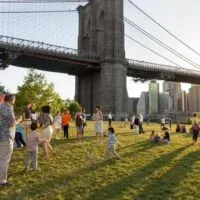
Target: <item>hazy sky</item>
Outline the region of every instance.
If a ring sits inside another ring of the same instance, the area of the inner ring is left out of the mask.
[[[78,22],[78,15],[75,11],[75,13],[21,14],[0,14],[0,34],[50,43],[69,47],[73,48],[77,48]],[[200,53],[200,28],[199,24],[200,14],[200,0],[134,0],[133,2],[145,11],[169,30]],[[200,64],[200,57],[195,54],[183,46],[157,26],[125,0],[124,15],[138,25],[159,39],[187,57]],[[63,98],[73,98],[75,90],[75,82],[74,77],[66,74],[46,72],[43,72],[48,80],[54,83],[56,91],[60,93]],[[74,3],[39,4],[5,4],[0,3],[0,12],[5,11],[36,10],[62,10],[75,9],[78,4]],[[169,64],[170,63],[155,55],[137,44],[126,38],[125,39],[125,43],[126,57],[134,59],[160,63]],[[129,35],[153,49],[169,59],[188,69],[196,69],[187,63],[182,61],[167,51],[148,39],[138,31],[125,24],[125,32]],[[11,91],[16,92],[17,85],[22,84],[23,78],[27,73],[27,69],[11,66],[4,71],[0,71],[0,82],[4,85]],[[139,97],[141,91],[148,91],[148,84],[134,83],[131,78],[127,78],[127,87],[129,96]],[[188,85],[182,85],[184,89],[188,89]],[[64,84],[62,84],[66,82],[66,88]]]

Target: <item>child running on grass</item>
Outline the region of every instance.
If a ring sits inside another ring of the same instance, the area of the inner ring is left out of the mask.
[[[117,138],[115,134],[115,131],[113,127],[109,127],[111,128],[108,128],[108,137],[107,146],[107,150],[106,154],[107,152],[107,157],[110,158],[110,154],[112,154],[116,156],[118,158],[120,158],[119,154],[116,152]]]

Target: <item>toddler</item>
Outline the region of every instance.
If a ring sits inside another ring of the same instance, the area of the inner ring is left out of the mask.
[[[109,158],[111,153],[112,154],[116,156],[118,158],[120,158],[119,154],[116,152],[117,138],[115,134],[115,131],[113,127],[110,127],[108,130],[108,134],[107,149],[107,155]]]

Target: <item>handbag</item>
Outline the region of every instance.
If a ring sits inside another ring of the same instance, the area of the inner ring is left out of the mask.
[[[199,126],[195,123],[194,125],[193,123],[192,130],[195,131],[199,131],[200,130]]]

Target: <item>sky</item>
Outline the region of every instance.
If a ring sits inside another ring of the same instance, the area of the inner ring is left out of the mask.
[[[15,37],[28,39],[37,41],[41,41],[52,44],[55,44],[77,49],[78,23],[78,12],[70,12],[72,13],[24,14],[0,14],[0,34]],[[157,21],[174,34],[197,51],[200,52],[200,28],[199,24],[200,14],[200,1],[198,0],[140,0],[133,0],[133,2],[141,8]],[[156,25],[140,12],[131,5],[128,0],[124,0],[124,16],[129,19],[153,35],[157,38],[196,63],[200,64],[200,57],[178,42]],[[66,74],[46,72],[43,71],[48,81],[54,83],[55,89],[61,96],[64,99],[68,98],[73,99],[75,91],[75,78]],[[25,4],[10,4],[0,3],[0,12],[4,11],[57,10],[62,10],[75,9],[79,4],[75,3]],[[145,49],[127,38],[125,38],[125,46],[126,58],[173,65],[171,63],[161,58]],[[125,33],[153,49],[174,62],[188,69],[195,69],[194,67],[183,61],[156,44],[147,38],[135,29],[125,23]],[[0,72],[0,83],[4,85],[10,92],[16,92],[17,86],[22,84],[24,78],[27,74],[29,70],[20,67],[8,66],[10,67]],[[148,91],[148,83],[136,83],[132,81],[132,78],[127,78],[127,89],[130,97],[139,97],[142,91]],[[182,89],[187,91],[190,85],[186,84],[182,84]],[[160,85],[160,91],[162,91],[162,81],[159,81]],[[66,82],[66,87],[62,84]]]

